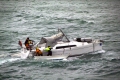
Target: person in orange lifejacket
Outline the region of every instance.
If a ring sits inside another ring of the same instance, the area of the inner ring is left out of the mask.
[[[36,50],[35,54],[36,52],[35,56],[43,56],[42,51],[37,47],[36,46]]]

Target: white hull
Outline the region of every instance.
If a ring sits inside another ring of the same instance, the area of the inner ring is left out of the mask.
[[[40,59],[45,60],[43,59],[48,60],[63,60],[67,59],[68,55],[58,55],[54,56],[34,56],[34,59],[38,59],[36,60]]]
[[[63,48],[59,49],[55,49],[56,47],[52,49],[52,53],[53,57],[55,55],[63,55],[76,56],[81,55],[87,53],[98,51],[102,50],[102,46],[100,42],[96,42],[94,43],[88,43],[90,44],[84,43],[77,43],[82,45],[80,45],[75,47]],[[43,50],[43,55],[45,55],[46,57],[47,54],[48,53]],[[74,43],[75,42],[71,43],[74,44]],[[69,44],[70,44],[70,43],[69,42]]]
[[[53,47],[52,52],[52,56],[47,56],[48,53],[44,50],[46,48],[44,47],[38,48],[43,52],[43,56],[34,56],[34,59],[58,59],[62,58],[60,59],[74,56],[77,56],[88,53],[102,50],[102,44],[101,46],[102,43],[97,40],[96,41],[91,43],[83,42],[75,42],[77,41],[70,42],[66,44],[66,43],[61,44],[57,44],[57,45]],[[25,58],[29,57],[30,59],[32,57],[33,59],[33,54],[35,53],[35,49],[34,48],[31,52],[26,50],[22,50],[21,53],[21,58],[25,59]],[[56,49],[59,47],[57,46],[62,47],[67,45],[68,47],[66,48],[62,48]],[[75,46],[69,47],[71,45],[77,45]]]
[[[69,55],[60,55],[46,56],[32,56],[30,53],[28,57],[28,52],[24,53],[26,52],[23,53],[19,53],[11,55],[11,57],[19,58],[23,59],[27,59],[27,58],[31,59],[32,57],[32,59],[41,60],[66,60],[67,59]],[[27,54],[26,55],[26,53],[27,53]]]

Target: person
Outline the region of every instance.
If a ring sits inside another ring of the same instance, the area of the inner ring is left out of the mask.
[[[25,45],[27,50],[29,50],[29,37],[27,37],[27,39],[25,41]]]
[[[18,42],[18,43],[22,49],[22,43],[20,39]]]
[[[36,49],[35,56],[43,56],[42,52],[37,46]]]
[[[52,52],[51,49],[53,49],[49,46],[46,48],[44,49],[48,52],[47,56],[52,56]]]
[[[33,41],[29,39],[29,38],[28,36],[25,42],[25,45],[27,50],[32,50]]]

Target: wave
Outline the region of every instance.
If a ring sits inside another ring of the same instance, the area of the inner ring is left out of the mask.
[[[1,65],[8,62],[13,62],[21,59],[19,58],[12,58],[8,59],[1,59],[0,61],[0,65]]]

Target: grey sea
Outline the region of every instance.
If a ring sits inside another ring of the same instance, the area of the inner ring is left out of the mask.
[[[0,80],[120,80],[120,0],[0,0]],[[19,38],[24,44],[25,39],[28,37],[36,42],[40,41],[41,37],[46,36],[50,36],[55,34],[58,28],[62,29],[65,34],[66,34],[68,38],[72,39],[78,37],[91,37],[91,38],[104,40],[103,46],[103,50],[101,51],[96,52],[88,53],[84,55],[70,58],[66,61],[52,60],[37,60],[29,59],[23,60],[19,58],[16,58],[9,56],[16,53],[19,53],[21,48],[18,44],[18,42]]]

